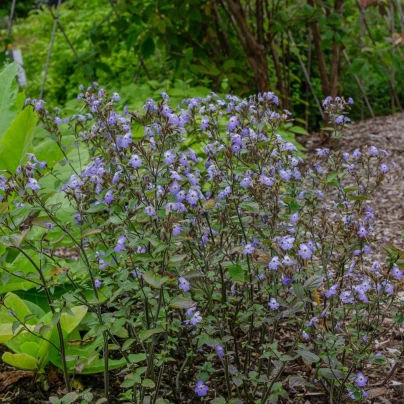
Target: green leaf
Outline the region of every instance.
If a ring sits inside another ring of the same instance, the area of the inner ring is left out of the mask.
[[[153,388],[155,387],[155,383],[150,379],[144,379],[142,382],[142,386],[148,388]]]
[[[145,272],[143,275],[143,280],[147,283],[154,288],[160,288],[169,278],[166,276],[162,277],[161,275],[153,273],[154,272]]]
[[[20,354],[14,354],[9,352],[5,352],[2,357],[3,361],[11,366],[15,367],[19,369],[28,370],[35,370],[37,367],[38,363],[37,359],[29,355],[24,353]]]
[[[169,306],[173,308],[183,309],[187,309],[195,305],[195,303],[192,299],[184,297],[174,297],[170,302]]]
[[[258,213],[260,212],[260,208],[258,204],[258,203],[250,201],[245,201],[240,204],[240,208],[248,212],[254,213]]]
[[[81,306],[77,306],[72,308],[71,311],[72,311],[74,315],[73,316],[66,313],[63,313],[60,319],[60,323],[63,330],[65,330],[68,334],[72,332],[79,324],[82,320],[87,312],[88,308],[86,306],[82,305]]]
[[[164,329],[160,327],[159,327],[151,329],[140,331],[139,334],[139,339],[142,341],[144,341],[153,335],[156,334],[164,332]]]
[[[303,128],[298,126],[292,126],[292,127],[287,130],[289,130],[294,133],[302,135],[308,135],[307,131]]]
[[[318,275],[314,275],[305,281],[304,285],[304,289],[310,291],[312,291],[319,288],[322,284],[323,280],[323,276]]]
[[[320,359],[317,355],[308,351],[304,350],[298,350],[297,352],[300,354],[303,359],[311,363],[315,363],[319,361]]]
[[[18,66],[16,62],[11,63],[3,69],[0,74],[0,138],[2,137],[18,114],[18,109],[16,105],[16,99],[18,90],[18,86],[15,77],[18,71]]]
[[[129,359],[131,363],[138,363],[143,361],[146,360],[146,354],[142,353],[137,353],[139,354],[131,354],[129,355]]]
[[[79,397],[79,395],[75,392],[71,392],[67,394],[61,399],[62,404],[63,403],[70,404],[76,401]]]
[[[102,229],[87,229],[83,231],[83,232],[79,238],[80,239],[82,239],[90,235],[97,234],[98,234],[102,233]]]
[[[37,117],[32,107],[28,107],[21,111],[14,120],[11,125],[0,139],[0,169],[7,169],[14,173],[18,166],[26,161],[28,152],[32,150],[32,138],[33,130],[37,121]]]
[[[343,379],[345,377],[345,373],[337,369],[321,368],[319,369],[319,373],[323,378],[331,380]]]
[[[241,284],[245,282],[245,273],[243,269],[240,265],[233,265],[228,268],[230,279],[231,279],[233,283],[241,283]]]

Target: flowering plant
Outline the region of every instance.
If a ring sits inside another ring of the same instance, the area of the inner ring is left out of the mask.
[[[52,326],[58,325],[60,314],[79,304],[88,308],[85,338],[102,338],[96,349],[104,356],[105,394],[108,398],[108,366],[112,348],[126,361],[125,379],[122,384],[122,399],[127,402],[191,402],[211,398],[213,403],[272,402],[292,396],[299,401],[308,390],[320,390],[336,403],[348,397],[362,400],[367,394],[367,365],[384,362],[374,349],[375,340],[402,321],[397,293],[402,287],[402,251],[391,247],[386,262],[371,259],[375,241],[374,215],[370,205],[371,195],[392,168],[384,151],[366,147],[351,154],[319,148],[311,166],[302,159],[294,143],[284,141],[276,129],[293,119],[288,111],[278,111],[278,98],[270,92],[242,100],[234,96],[187,99],[174,109],[164,93],[161,101],[147,100],[142,112],[116,111],[121,98],[116,93],[110,96],[95,84],[78,96],[83,105],[79,114],[63,119],[58,111],[47,111],[42,101],[31,101],[47,131],[66,156],[62,164],[48,168],[33,155],[14,172],[6,172],[0,179],[3,245],[24,255],[37,275],[34,286],[43,291],[53,312]],[[335,132],[340,132],[347,123],[344,113],[351,101],[327,98],[323,104],[335,124]],[[62,355],[60,365],[70,390],[70,361],[74,360],[76,373],[86,369],[80,357],[64,356],[63,343],[72,337],[59,332],[59,342],[54,342]],[[74,247],[78,261],[69,268],[61,264],[54,251],[61,245]],[[66,135],[74,134],[72,154],[67,154]],[[299,367],[298,375],[290,376],[292,367]],[[26,227],[29,212],[37,213]],[[10,276],[31,277],[11,272]],[[392,320],[387,329],[385,319]],[[284,389],[288,378],[290,389]]]

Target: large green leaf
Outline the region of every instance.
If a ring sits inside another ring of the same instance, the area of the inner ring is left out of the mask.
[[[16,99],[18,88],[15,78],[18,71],[18,66],[16,62],[14,62],[3,69],[0,73],[0,138],[1,138],[13,121],[17,115],[18,111],[16,104]]]
[[[19,369],[28,370],[35,370],[37,367],[38,363],[37,359],[29,355],[24,353],[20,354],[13,354],[9,352],[5,352],[2,357],[2,360],[6,363],[10,365]]]
[[[26,161],[28,152],[32,151],[32,135],[37,119],[37,117],[32,107],[27,107],[19,113],[10,126],[3,135],[0,140],[0,169],[7,169],[14,172],[18,166]]]

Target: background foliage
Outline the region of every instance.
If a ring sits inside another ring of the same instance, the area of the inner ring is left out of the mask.
[[[284,107],[291,110],[313,128],[319,125],[321,117],[315,96],[321,101],[327,95],[345,94],[351,96],[361,104],[353,118],[370,116],[371,112],[362,99],[365,93],[375,114],[386,114],[399,109],[404,97],[402,62],[403,7],[400,1],[391,0],[281,1],[209,1],[203,0],[173,1],[91,0],[87,1],[69,0],[62,3],[48,71],[46,76],[44,98],[52,106],[61,106],[76,95],[78,86],[93,81],[108,83],[108,89],[118,91],[131,106],[140,106],[140,100],[164,90],[178,99],[189,96],[206,94],[208,90],[245,96],[260,90],[276,90]],[[57,11],[55,3],[50,11],[46,5],[39,6],[32,1],[18,1],[11,39],[6,37],[7,17],[3,20],[3,39],[9,47],[22,49],[28,80],[27,95],[36,98],[40,95],[53,24]],[[1,6],[1,16],[9,13],[11,1]],[[358,79],[363,89],[362,93],[358,85]]]

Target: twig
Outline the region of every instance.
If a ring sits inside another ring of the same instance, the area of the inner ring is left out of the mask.
[[[40,99],[42,99],[44,93],[47,74],[49,68],[52,49],[55,37],[56,32],[57,24],[61,2],[61,0],[58,0],[57,8],[56,11],[56,15],[54,21],[51,37],[51,40],[49,45],[47,57],[44,74],[40,94]]]
[[[12,21],[14,17],[14,13],[15,9],[16,0],[13,0],[12,2],[9,19],[8,24],[7,35],[8,39],[11,35],[12,29]]]
[[[373,110],[367,97],[366,93],[360,80],[356,74],[354,74],[354,77],[357,84],[360,90],[368,108],[372,118],[376,118],[375,117]],[[345,50],[343,50],[343,54],[345,58],[348,65],[349,65],[350,67],[351,63],[347,54]]]
[[[324,113],[321,106],[320,102],[315,92],[313,87],[309,76],[305,66],[302,59],[301,58],[296,47],[293,37],[290,31],[288,31],[288,35],[292,44],[296,49],[296,56],[297,56],[302,69],[305,77],[312,93],[318,107],[322,119],[324,119]]]

